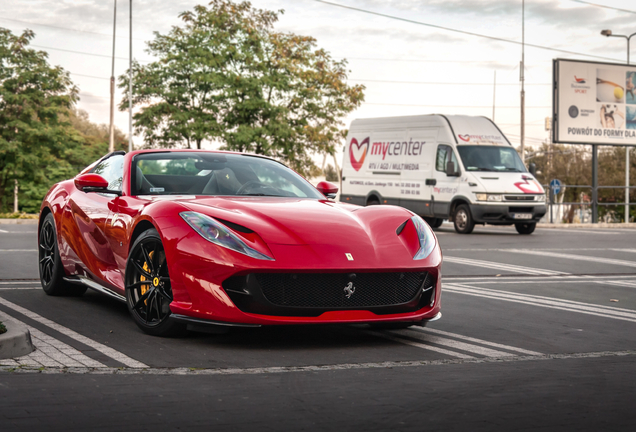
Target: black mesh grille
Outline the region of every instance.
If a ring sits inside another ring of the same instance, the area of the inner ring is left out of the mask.
[[[278,306],[318,308],[353,308],[397,305],[409,302],[415,298],[421,288],[426,289],[433,286],[433,278],[422,272],[390,273],[326,274],[259,274],[255,275],[265,297],[271,303]],[[349,297],[346,295],[354,289]],[[346,287],[351,288],[347,292]]]

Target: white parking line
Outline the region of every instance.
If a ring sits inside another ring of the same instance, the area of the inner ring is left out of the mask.
[[[583,261],[608,264],[621,266],[636,267],[636,262],[630,261],[620,260],[598,257],[569,254],[560,253],[545,251],[538,251],[523,249],[510,249],[506,252],[513,253],[535,255],[546,257],[569,259],[580,261]]]
[[[584,303],[541,296],[530,295],[504,291],[491,290],[479,287],[473,287],[461,284],[453,284],[445,288],[445,292],[450,292],[492,299],[536,306],[586,314],[625,321],[632,322],[636,322],[636,311],[631,310]]]
[[[427,333],[432,333],[455,338],[462,339],[467,341],[481,344],[519,353],[529,355],[543,355],[542,353],[523,349],[507,345],[492,342],[471,337],[448,332],[433,328],[411,327],[410,330],[416,330],[421,331]]]
[[[9,231],[1,230],[0,229],[0,233],[9,233]]]
[[[456,349],[472,353],[486,357],[509,357],[515,355],[509,353],[479,346],[459,341],[430,334],[423,334],[412,327],[407,330],[417,333],[418,339],[426,342],[445,346],[449,348]]]
[[[0,285],[16,285],[25,284],[23,285],[29,284],[34,285],[40,283],[37,281],[2,281],[4,282],[0,282]]]
[[[423,343],[416,342],[403,338],[398,337],[388,333],[379,332],[373,331],[369,331],[369,333],[379,337],[397,342],[403,344],[439,353],[453,357],[464,359],[475,358],[472,356],[448,350],[434,346]]]
[[[37,249],[0,249],[0,252],[37,252]]]
[[[488,261],[478,260],[448,256],[444,256],[444,261],[446,262],[465,265],[508,271],[522,274],[539,275],[565,275],[566,273],[543,269],[533,268]]]
[[[614,232],[609,232],[608,230],[604,231],[596,231],[576,229],[562,229],[550,228],[541,232],[548,233],[553,231],[560,232],[564,232],[576,234],[581,233],[589,234],[612,235],[619,235],[622,233]],[[636,233],[636,229],[632,232]],[[628,230],[623,230],[626,231],[630,231]]]
[[[145,368],[149,366],[131,358],[122,353],[93,340],[37,314],[31,311],[0,297],[0,304],[12,309],[19,313],[63,334],[66,336],[76,340],[129,367],[134,368]]]

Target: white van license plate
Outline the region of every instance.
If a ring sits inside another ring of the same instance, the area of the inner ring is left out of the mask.
[[[516,213],[512,215],[514,219],[532,219],[533,215],[529,213]]]

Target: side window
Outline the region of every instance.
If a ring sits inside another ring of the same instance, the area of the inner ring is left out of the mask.
[[[124,155],[115,155],[103,161],[93,168],[92,173],[99,174],[107,180],[109,184],[108,189],[122,191],[123,169]]]
[[[438,148],[436,158],[436,170],[438,171],[445,172],[445,168],[446,164],[447,156],[449,152],[452,154],[451,148],[445,145],[439,145]]]

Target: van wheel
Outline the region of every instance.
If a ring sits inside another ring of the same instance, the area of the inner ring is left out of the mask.
[[[455,210],[454,221],[454,226],[457,233],[464,234],[469,234],[473,231],[475,224],[474,222],[468,206],[466,204],[462,204]]]
[[[514,225],[516,229],[519,234],[526,235],[533,233],[536,227],[536,223],[518,223]]]
[[[367,206],[378,205],[380,205],[380,201],[378,199],[374,198],[370,198],[367,202]]]
[[[441,226],[443,222],[444,219],[442,218],[424,218],[424,220],[428,223],[431,228],[437,228]]]

